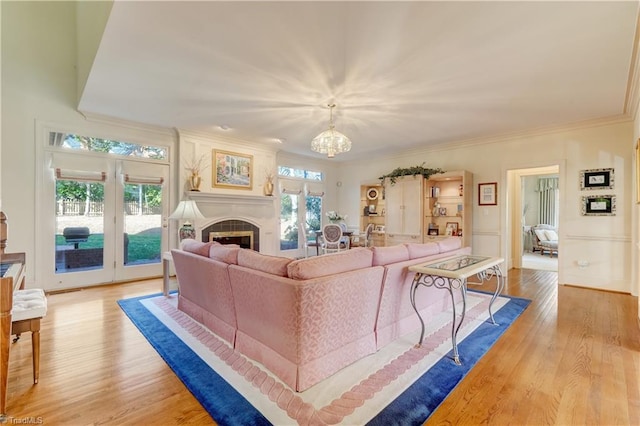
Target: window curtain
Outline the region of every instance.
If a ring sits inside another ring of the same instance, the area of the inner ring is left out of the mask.
[[[558,184],[559,180],[556,176],[549,178],[538,178],[537,190],[539,199],[539,224],[547,224],[556,227],[558,226],[559,206],[559,189]]]
[[[303,193],[304,184],[301,181],[291,180],[280,178],[279,181],[280,187],[280,191],[282,194],[286,194],[299,195]]]

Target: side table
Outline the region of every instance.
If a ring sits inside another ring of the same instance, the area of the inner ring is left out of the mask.
[[[170,251],[165,251],[167,252],[163,252],[162,257],[163,280],[163,284],[162,291],[164,296],[166,297],[169,295],[170,285],[170,266],[173,261],[172,256]]]
[[[490,279],[492,275],[497,277],[498,284],[489,304],[489,313],[491,322],[497,325],[493,317],[492,308],[493,303],[504,287],[505,279],[499,265],[504,262],[504,258],[463,255],[425,264],[410,266],[408,270],[416,272],[410,290],[411,303],[420,320],[422,328],[419,343],[415,346],[420,347],[424,337],[425,327],[424,322],[416,306],[415,297],[417,288],[421,285],[428,287],[433,286],[440,289],[447,289],[451,297],[453,312],[452,335],[453,357],[455,364],[461,365],[457,347],[457,333],[464,320],[466,309],[467,278],[473,275],[478,275],[480,282]],[[462,296],[463,305],[460,319],[457,323],[455,302],[453,289],[460,289]]]

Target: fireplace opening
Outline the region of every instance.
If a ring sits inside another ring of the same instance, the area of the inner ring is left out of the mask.
[[[259,252],[260,250],[260,229],[256,226],[244,220],[232,219],[213,223],[201,230],[201,241],[205,242],[212,241],[216,241],[222,244],[236,244],[244,248],[249,248]]]
[[[228,232],[209,232],[209,241],[214,241],[218,242],[222,244],[236,244],[243,248],[253,249],[253,231],[232,231]]]

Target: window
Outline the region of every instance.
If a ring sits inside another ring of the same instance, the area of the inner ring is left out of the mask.
[[[320,231],[322,212],[322,198],[324,194],[322,181],[323,173],[280,166],[278,170],[281,196],[280,201],[280,250],[294,250],[299,248],[300,240],[298,236],[299,228],[298,224],[303,222],[306,232]]]
[[[145,146],[137,144],[98,138],[57,132],[50,132],[49,137],[49,145],[52,147],[59,147],[74,150],[99,152],[131,157],[135,157],[162,160],[167,160],[167,150],[165,147],[153,146]]]

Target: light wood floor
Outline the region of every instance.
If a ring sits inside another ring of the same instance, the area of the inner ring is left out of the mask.
[[[556,285],[556,273],[530,270],[510,270],[506,294],[533,299],[531,305],[430,418],[428,424],[544,425],[640,425],[640,334],[637,321],[637,298],[625,295]],[[31,418],[51,425],[124,424],[214,424],[210,417],[176,377],[115,303],[119,299],[158,292],[161,286],[160,279],[102,287],[48,296],[49,312],[43,321],[40,383],[32,385],[30,336],[26,335],[12,347],[7,410],[13,419]]]

